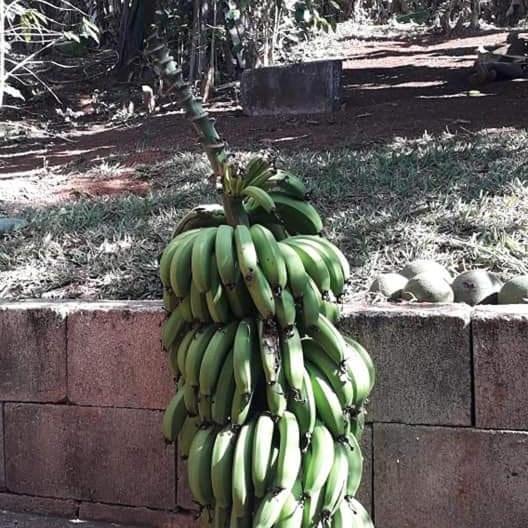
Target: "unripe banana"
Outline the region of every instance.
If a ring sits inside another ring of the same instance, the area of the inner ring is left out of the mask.
[[[307,333],[324,351],[328,355],[332,361],[340,366],[345,366],[345,360],[347,356],[347,346],[343,337],[333,324],[324,316],[320,314],[316,325],[312,327],[307,328]]]
[[[298,200],[277,192],[269,192],[275,203],[278,215],[282,218],[287,227],[288,231],[294,233],[315,235],[320,233],[323,227],[321,218],[313,206],[305,201]]]
[[[188,458],[191,445],[195,435],[198,431],[199,427],[199,418],[196,416],[187,416],[184,422],[181,430],[178,436],[177,446],[181,457],[184,461]]]
[[[174,442],[182,427],[187,415],[184,399],[184,390],[178,390],[166,409],[163,418],[162,429],[165,439],[170,442]]]
[[[169,314],[175,310],[178,305],[179,301],[177,297],[174,294],[171,289],[163,288],[162,298],[164,307]]]
[[[259,350],[263,370],[267,384],[271,384],[277,381],[280,360],[279,353],[280,348],[279,341],[273,328],[265,322],[261,320],[258,320],[257,325]]]
[[[261,500],[254,517],[253,524],[254,528],[270,528],[275,525],[279,517],[285,502],[291,490],[285,489],[276,489],[268,492]]]
[[[212,528],[229,528],[230,512],[230,507],[223,507],[215,503],[214,511],[213,515]],[[208,525],[209,527],[211,523],[209,521]]]
[[[283,335],[281,341],[282,363],[286,380],[295,397],[298,397],[302,391],[303,383],[304,366],[303,353],[303,348],[298,330],[294,326],[288,335]]]
[[[220,372],[222,366],[228,353],[233,348],[233,342],[238,325],[236,321],[229,324],[218,329],[211,338],[206,348],[200,365],[199,382],[199,387],[200,395],[210,399],[215,389]]]
[[[281,193],[299,200],[305,200],[307,195],[307,190],[302,180],[290,172],[278,169],[274,176],[270,177],[270,182],[276,185],[279,189]]]
[[[172,259],[177,248],[186,240],[192,237],[196,236],[198,230],[195,229],[182,234],[172,239],[166,247],[160,258],[159,266],[160,278],[162,283],[165,288],[171,288],[170,279],[170,267]]]
[[[347,375],[354,387],[354,405],[358,408],[360,407],[369,395],[371,386],[371,377],[367,366],[362,357],[355,347],[347,344],[345,365]]]
[[[337,441],[335,445],[334,461],[324,489],[324,495],[321,512],[322,518],[329,520],[340,506],[345,496],[346,490],[348,471],[348,462],[345,445]]]
[[[354,498],[351,498],[343,502],[341,508],[347,508],[351,511],[352,515],[345,518],[350,519],[351,523],[349,524],[345,524],[346,527],[351,528],[374,528],[374,525],[368,513],[364,507]]]
[[[198,393],[197,397],[197,401],[198,415],[202,424],[211,424],[212,420],[212,406],[211,399],[202,395]]]
[[[364,431],[365,426],[366,412],[364,408],[362,408],[352,416],[351,416],[349,420],[349,424],[347,428],[347,438],[352,435],[359,441],[360,441]]]
[[[318,491],[325,485],[333,465],[334,459],[334,440],[329,430],[320,422],[316,424],[312,435],[310,445],[303,462],[303,487],[304,491],[308,496],[312,496],[314,492]]]
[[[302,342],[303,350],[305,359],[319,368],[324,375],[339,399],[340,403],[343,408],[349,408],[354,402],[354,387],[352,383],[348,378],[347,374],[342,372],[339,366],[332,361],[324,352],[320,346],[310,339],[304,339]]]
[[[219,277],[214,253],[211,258],[211,267],[210,288],[205,295],[208,310],[212,320],[216,323],[227,323],[233,319],[230,309],[224,286],[222,284]]]
[[[179,371],[183,379],[185,378],[185,361],[188,349],[194,337],[198,330],[197,327],[188,331],[177,348],[176,357],[177,368],[173,368]]]
[[[246,282],[251,281],[257,267],[258,263],[257,253],[248,227],[244,225],[238,225],[235,229],[234,237],[238,261],[238,265]]]
[[[211,467],[212,453],[216,436],[215,428],[211,427],[207,427],[199,430],[195,435],[190,448],[187,466],[188,472],[188,482],[194,500],[199,504],[203,506],[208,506],[213,504],[214,499],[211,478]]]
[[[327,268],[324,260],[320,253],[311,245],[303,241],[300,241],[293,238],[287,238],[284,242],[294,249],[300,257],[306,271],[314,281],[321,292],[325,294],[331,289],[331,281],[330,274]]]
[[[232,512],[235,517],[243,517],[251,512],[253,491],[252,487],[251,470],[252,459],[251,461],[253,438],[255,423],[251,422],[241,427],[236,444],[233,462],[232,493]]]
[[[298,477],[301,464],[300,435],[297,421],[294,415],[290,411],[285,411],[283,415],[278,421],[278,428],[280,440],[279,455],[274,483],[277,488],[287,490],[291,490]]]
[[[218,272],[222,283],[228,288],[233,287],[237,279],[238,274],[237,269],[236,251],[234,241],[234,230],[232,226],[226,225],[218,226],[215,242],[215,255]]]
[[[293,487],[290,491],[282,509],[280,513],[278,521],[284,520],[294,514],[295,510],[302,506],[303,499],[304,497],[302,483],[299,477],[295,483]]]
[[[185,360],[185,369],[184,369],[186,384],[195,387],[199,387],[200,366],[205,352],[210,341],[215,333],[216,329],[215,325],[208,325],[199,329],[194,336],[188,348]]]
[[[317,287],[311,278],[308,278],[305,290],[302,299],[302,319],[306,329],[318,324],[319,314],[321,311],[322,299],[321,295]]]
[[[252,274],[244,276],[245,283],[252,300],[261,317],[265,320],[268,320],[274,317],[275,313],[275,302],[272,289],[264,274],[258,265]]]
[[[320,312],[331,322],[335,325],[339,321],[341,317],[341,306],[336,302],[331,302],[326,300],[321,303]]]
[[[324,497],[324,486],[323,488],[313,493],[311,497],[307,497],[304,502],[303,517],[302,528],[313,528],[319,526],[321,521],[321,514],[322,504]]]
[[[338,247],[324,237],[318,236],[302,235],[298,235],[298,239],[306,239],[310,240],[315,243],[325,247],[330,254],[334,256],[335,260],[339,262],[344,276],[347,281],[350,277],[350,266],[344,254],[340,251]]]
[[[251,186],[247,186],[242,190],[241,195],[250,198],[254,200],[257,205],[263,208],[266,212],[271,213],[275,210],[275,204],[271,196],[263,189],[259,187]]]
[[[359,488],[362,476],[363,466],[363,458],[359,444],[354,435],[348,435],[343,443],[346,449],[348,464],[348,473],[346,491],[346,496],[351,498],[355,496]]]
[[[308,278],[308,277],[302,261],[296,251],[284,242],[279,242],[278,245],[286,265],[288,278],[288,284],[295,299],[300,299],[304,294]]]
[[[230,426],[224,428],[217,434],[212,452],[211,473],[212,489],[216,504],[224,508],[228,508],[231,506],[232,494],[232,476],[234,455],[237,439],[237,432]]]
[[[234,375],[237,388],[241,394],[251,394],[255,388],[255,380],[253,363],[258,341],[257,330],[253,319],[244,319],[239,323],[234,340],[233,349],[233,357]]]
[[[311,363],[305,362],[306,369],[308,370],[312,383],[316,405],[318,415],[326,426],[335,437],[340,437],[345,435],[347,427],[347,420],[337,396],[321,371]]]
[[[200,292],[205,293],[210,289],[211,263],[211,258],[213,254],[217,229],[216,227],[203,228],[196,237],[193,245],[191,266],[192,268],[192,275],[193,281]]]
[[[277,417],[282,417],[287,408],[286,386],[283,369],[280,369],[276,381],[265,386],[267,406],[272,416]]]
[[[185,407],[187,412],[189,416],[195,416],[199,415],[198,400],[198,388],[188,383],[186,383],[182,389],[184,396]]]
[[[181,316],[181,304],[163,324],[162,331],[162,346],[168,351],[173,346],[180,336],[187,328],[187,324]]]
[[[247,513],[241,517],[237,517],[234,512],[234,510],[231,511],[230,523],[229,528],[252,528],[252,517],[251,513]]]
[[[272,447],[274,431],[275,429],[273,420],[269,414],[263,414],[257,419],[255,429],[253,441],[252,460],[252,479],[255,497],[262,498],[266,493],[268,484],[267,479],[269,468],[271,464]]]
[[[250,229],[251,234],[257,253],[259,264],[267,280],[270,284],[273,290],[277,292],[285,288],[287,283],[287,268],[276,240],[272,233],[265,227],[259,224],[254,224]]]
[[[196,236],[185,239],[177,248],[172,257],[170,265],[170,286],[176,297],[182,298],[188,295],[192,274],[191,261],[192,263],[192,253],[195,242],[198,236],[198,233]]]
[[[369,373],[370,380],[369,389],[369,394],[372,389],[375,383],[376,377],[376,369],[371,357],[362,345],[353,339],[346,336],[344,338],[349,347],[354,349],[362,359],[366,366]]]
[[[233,287],[227,287],[225,290],[226,297],[231,311],[234,315],[236,319],[241,319],[255,312],[255,307],[247,289],[247,287],[240,273]]]
[[[216,389],[213,395],[212,408],[212,420],[219,425],[225,425],[229,421],[231,414],[231,410],[235,388],[235,382],[233,366],[233,351],[230,351],[226,357],[218,378]]]
[[[291,515],[280,520],[275,524],[276,528],[301,528],[302,526],[304,510],[304,503],[300,501],[296,503],[296,507]]]
[[[276,311],[276,318],[280,327],[285,333],[289,333],[295,324],[296,316],[296,307],[294,299],[288,289],[283,289],[277,297],[275,301]]]
[[[190,286],[190,304],[193,320],[203,323],[207,323],[211,322],[211,318],[207,304],[206,294],[200,292],[197,286],[193,280]]]
[[[298,422],[301,436],[301,446],[304,450],[309,444],[316,422],[316,406],[311,379],[306,369],[304,369],[303,376],[303,387],[299,398],[291,398],[288,402],[288,407],[296,417]]]
[[[253,394],[242,393],[238,388],[235,388],[232,401],[231,414],[231,421],[233,425],[237,425],[239,426],[245,424],[250,410]]]

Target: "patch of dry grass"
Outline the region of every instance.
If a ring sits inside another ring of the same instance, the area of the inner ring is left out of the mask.
[[[486,268],[500,273],[504,278],[528,272],[528,133],[523,130],[503,130],[463,136],[422,137],[418,140],[397,140],[390,144],[359,151],[348,149],[319,152],[299,152],[281,156],[281,163],[305,177],[314,202],[325,218],[327,235],[340,245],[350,260],[354,271],[352,290],[361,297],[377,273],[401,268],[405,262],[418,257],[432,257],[454,272],[476,267]],[[24,212],[30,224],[22,230],[0,238],[0,297],[9,299],[35,297],[73,297],[131,299],[160,297],[160,289],[157,274],[157,258],[179,218],[193,205],[216,200],[206,180],[209,172],[204,156],[187,152],[146,171],[154,190],[144,198],[131,195],[114,198],[83,199],[68,204]]]

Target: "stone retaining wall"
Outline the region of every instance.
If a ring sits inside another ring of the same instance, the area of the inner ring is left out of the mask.
[[[55,303],[28,302],[0,304],[0,471],[0,509],[120,522],[160,528],[195,526],[194,507],[184,482],[185,466],[176,458],[174,446],[165,445],[160,432],[162,411],[174,391],[159,337],[164,314],[157,302]],[[369,424],[364,439],[366,466],[360,497],[373,513],[377,528],[492,528],[527,528],[528,520],[528,307],[511,306],[472,308],[461,305],[416,307],[349,305],[342,327],[366,345],[378,367],[378,383],[370,404]]]

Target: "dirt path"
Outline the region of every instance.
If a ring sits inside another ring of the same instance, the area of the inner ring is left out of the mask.
[[[505,33],[495,33],[483,36],[443,40],[426,36],[415,38],[392,37],[336,38],[327,54],[344,58],[344,102],[341,110],[333,115],[272,118],[251,118],[244,116],[239,108],[212,106],[211,112],[217,119],[219,130],[234,148],[271,147],[279,149],[320,148],[343,146],[356,147],[391,140],[396,137],[418,137],[426,131],[431,133],[479,130],[485,128],[526,127],[528,82],[493,83],[481,88],[479,96],[469,96],[467,76],[478,46],[499,44],[505,41]],[[149,189],[147,184],[135,182],[131,189],[130,179],[138,165],[149,165],[167,158],[176,152],[196,148],[189,125],[179,112],[173,111],[158,114],[131,126],[117,126],[95,120],[71,131],[66,130],[62,137],[36,137],[21,143],[6,144],[0,148],[0,185],[9,184],[10,192],[0,192],[0,200],[9,203],[12,196],[23,194],[30,200],[47,202],[73,196],[77,193],[111,194],[125,190],[141,193]],[[105,172],[104,167],[119,162],[119,169]]]

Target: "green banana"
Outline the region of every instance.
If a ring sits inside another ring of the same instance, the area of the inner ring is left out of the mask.
[[[213,421],[219,425],[225,425],[229,421],[235,388],[235,381],[233,368],[233,352],[232,350],[227,353],[224,364],[221,369],[213,396],[211,413]]]
[[[198,431],[199,427],[199,418],[196,416],[187,416],[184,422],[180,432],[178,436],[177,446],[181,457],[184,461],[188,458],[191,445],[195,435]]]
[[[317,422],[313,431],[309,448],[305,456],[303,463],[303,489],[305,494],[312,496],[314,492],[318,491],[323,488],[327,480],[333,465],[334,459],[334,440],[329,430],[321,422]]]
[[[257,253],[248,227],[244,225],[239,225],[235,227],[234,237],[237,255],[238,265],[246,282],[252,282],[252,278],[258,265]]]
[[[226,220],[223,206],[216,204],[202,204],[195,207],[185,215],[179,222],[172,236],[181,236],[192,231],[198,231],[200,228],[218,226],[218,225],[225,224]]]
[[[309,339],[304,339],[302,343],[305,359],[319,368],[324,375],[339,399],[340,403],[343,408],[347,408],[353,405],[355,392],[353,385],[346,374],[341,371],[338,365],[333,362],[313,340]]]
[[[198,415],[202,424],[212,424],[212,404],[211,399],[202,395],[198,393],[197,396],[197,403]]]
[[[275,314],[275,302],[272,289],[264,274],[258,265],[251,275],[245,275],[244,278],[246,285],[252,300],[261,317],[266,320],[273,318]]]
[[[340,437],[345,435],[347,427],[347,421],[338,398],[324,375],[319,369],[309,362],[305,362],[306,368],[309,372],[312,383],[318,416],[335,437]]]
[[[252,479],[255,497],[262,498],[267,490],[267,479],[269,468],[271,464],[272,446],[274,431],[274,422],[270,415],[266,414],[261,414],[257,420],[253,439],[252,460]]]
[[[335,446],[334,455],[334,461],[324,489],[324,496],[322,504],[321,515],[323,519],[329,520],[340,506],[345,496],[347,483],[348,469],[348,460],[345,446],[338,441]]]
[[[229,524],[230,516],[230,508],[221,506],[216,503],[214,509],[212,525],[212,528],[228,528]],[[207,524],[210,525],[210,522]]]
[[[257,182],[256,180],[262,178],[265,174],[269,178],[274,173],[271,167],[269,162],[261,156],[251,158],[246,167],[244,180],[247,185],[260,185],[264,182]]]
[[[193,386],[186,382],[182,389],[184,396],[184,400],[186,409],[189,416],[195,416],[199,415],[198,400],[198,392],[197,387]]]
[[[298,240],[294,238],[287,238],[284,242],[295,250],[299,256],[303,264],[306,271],[314,281],[321,292],[325,295],[331,288],[331,277],[325,262],[321,254],[313,246],[306,242]]]
[[[245,424],[250,411],[253,394],[242,393],[236,386],[233,396],[231,410],[231,421],[233,425],[239,426]]]
[[[277,381],[280,360],[279,355],[280,345],[273,328],[260,319],[257,323],[258,340],[261,362],[267,384],[271,384]]]
[[[304,505],[302,501],[298,501],[294,510],[292,514],[287,517],[281,519],[275,524],[276,528],[301,528],[302,526],[304,509]]]
[[[175,395],[171,400],[163,415],[162,429],[165,439],[170,442],[174,442],[182,427],[187,415],[185,407],[184,394],[183,390],[178,390]]]
[[[199,328],[195,327],[187,332],[179,345],[176,352],[176,365],[172,367],[174,371],[178,371],[181,375],[184,380],[185,376],[185,361],[188,349],[198,329]]]
[[[343,443],[345,445],[348,463],[348,471],[346,491],[346,497],[355,497],[361,481],[363,468],[363,458],[359,444],[354,435],[348,435]]]
[[[177,248],[174,253],[171,260],[169,273],[170,275],[170,286],[176,297],[182,298],[189,294],[189,287],[192,275],[191,263],[194,244],[198,237],[198,232],[195,236],[189,237],[182,242]]]
[[[232,487],[232,475],[234,454],[238,435],[232,427],[230,426],[224,428],[217,434],[212,452],[211,465],[211,475],[212,489],[216,505],[226,508],[231,506],[232,495],[231,491]]]
[[[169,314],[177,308],[179,300],[173,293],[172,290],[164,287],[162,295],[163,304],[165,309]]]
[[[277,242],[287,268],[288,284],[295,299],[299,299],[303,297],[306,287],[308,279],[308,276],[304,267],[302,260],[294,249],[284,242]]]
[[[285,490],[291,490],[298,477],[301,466],[300,433],[296,418],[291,412],[285,411],[278,421],[278,428],[280,441],[279,452],[277,467],[274,483],[277,488]]]
[[[316,325],[307,328],[307,333],[323,350],[330,358],[335,363],[341,368],[346,367],[346,359],[348,355],[346,342],[340,333],[336,328],[324,315],[320,314]]]
[[[251,461],[253,438],[255,424],[253,421],[241,427],[236,444],[233,461],[232,482],[232,512],[235,517],[243,517],[251,512],[253,495],[251,473]]]
[[[185,360],[185,367],[184,374],[186,383],[193,387],[199,387],[200,366],[206,349],[217,328],[212,325],[208,325],[199,329],[194,336],[188,348]]]
[[[198,230],[195,229],[177,236],[170,241],[161,255],[159,263],[159,270],[161,282],[165,288],[171,288],[170,275],[170,269],[173,256],[177,249],[181,246],[184,241],[196,236]]]
[[[278,521],[284,520],[289,518],[300,506],[302,510],[302,503],[304,498],[304,494],[301,480],[298,478],[290,491],[282,509],[280,513]]]
[[[297,328],[293,327],[288,335],[283,335],[281,339],[282,364],[286,380],[293,393],[296,397],[302,392],[304,368],[303,352],[303,348],[300,336]]]
[[[340,251],[338,247],[324,237],[318,236],[300,235],[296,238],[310,240],[315,243],[321,246],[325,247],[328,252],[329,256],[333,256],[334,259],[339,262],[344,276],[346,281],[349,280],[351,273],[349,264],[344,254]]]
[[[230,309],[228,300],[225,292],[225,288],[221,283],[216,263],[216,259],[213,253],[211,265],[210,289],[206,292],[205,296],[207,308],[212,320],[216,323],[227,323],[233,319]]]
[[[250,198],[255,201],[255,203],[267,212],[271,213],[275,211],[275,204],[272,198],[269,193],[260,187],[250,185],[246,187],[242,190],[241,195],[245,197]]]
[[[283,369],[279,369],[276,382],[266,384],[265,390],[268,409],[272,416],[277,417],[282,417],[287,408],[287,402],[285,381],[283,371]]]
[[[354,387],[354,405],[358,408],[360,407],[369,395],[371,386],[371,378],[369,370],[361,355],[355,347],[347,343],[346,346],[346,354],[345,365],[347,374]]]
[[[302,528],[311,528],[316,527],[320,525],[322,504],[324,497],[324,486],[323,488],[313,493],[311,497],[307,496],[304,502],[303,517]]]
[[[199,387],[200,395],[210,399],[215,389],[220,372],[222,366],[228,353],[232,348],[235,335],[238,326],[237,322],[233,322],[218,329],[211,338],[203,355],[200,367],[199,378]]]
[[[370,393],[375,383],[376,377],[376,373],[375,366],[373,362],[371,357],[362,345],[353,339],[346,336],[344,336],[345,341],[349,346],[349,348],[353,348],[359,355],[362,359],[366,366],[368,370],[370,379],[369,389],[369,393]]]
[[[301,447],[304,449],[309,445],[316,421],[316,406],[311,379],[305,368],[303,374],[303,385],[299,399],[291,398],[288,402],[288,407],[296,417],[299,425],[301,437]]]
[[[245,283],[239,272],[238,277],[233,287],[226,287],[225,292],[229,306],[231,311],[237,319],[241,319],[251,314],[255,309]]]
[[[289,333],[295,324],[296,314],[296,307],[294,298],[287,289],[283,289],[275,300],[276,314],[276,318],[280,328],[286,333]]]
[[[211,322],[211,317],[208,308],[207,303],[206,294],[200,292],[195,282],[192,280],[190,287],[190,303],[193,320],[203,323]]]
[[[228,288],[233,287],[237,279],[237,261],[234,240],[234,227],[227,225],[218,226],[215,242],[215,255],[218,272],[222,283]]]
[[[322,221],[316,209],[310,204],[304,201],[295,199],[278,192],[269,192],[270,195],[274,201],[276,208],[278,214],[286,225],[289,232],[300,234],[309,234],[314,235],[318,234],[322,231],[323,227]]]
[[[347,431],[347,439],[352,435],[359,441],[363,434],[365,426],[366,412],[364,408],[360,408],[355,414],[355,415],[350,417],[348,426]]]
[[[235,515],[233,508],[231,511],[230,523],[229,528],[252,528],[252,516],[249,512],[239,517]]]
[[[162,344],[166,351],[170,351],[171,347],[175,345],[180,335],[186,330],[187,324],[181,315],[182,312],[181,303],[178,307],[163,324],[162,329]]]
[[[340,509],[342,512],[344,522],[336,528],[374,528],[374,525],[366,509],[354,498],[351,498],[342,502]]]
[[[341,316],[341,306],[337,303],[324,300],[321,304],[320,308],[320,312],[334,325],[340,320]]]
[[[252,319],[244,319],[238,325],[233,344],[233,363],[235,383],[240,393],[249,395],[254,391],[256,382],[252,363],[258,341],[256,326]]]
[[[317,324],[322,303],[322,297],[317,287],[311,278],[309,276],[302,299],[302,317],[305,327],[308,328]]]
[[[214,500],[211,478],[212,453],[216,437],[216,433],[213,426],[197,430],[190,447],[187,466],[189,487],[195,501],[202,506],[208,506],[213,504]]]
[[[295,199],[301,200],[305,200],[307,196],[307,190],[302,180],[290,172],[278,169],[274,176],[270,177],[270,183],[273,183],[277,187],[279,192]]]
[[[254,517],[253,524],[254,528],[270,528],[276,524],[284,505],[291,491],[287,489],[275,489],[268,492],[261,500]]]
[[[259,224],[251,226],[250,231],[257,253],[258,262],[267,280],[274,291],[278,292],[285,288],[287,283],[287,268],[276,240],[272,233],[265,227]]]
[[[191,269],[192,267],[192,278],[199,292],[205,293],[210,289],[211,263],[211,258],[213,254],[217,229],[216,227],[203,228],[196,237],[192,250]]]

